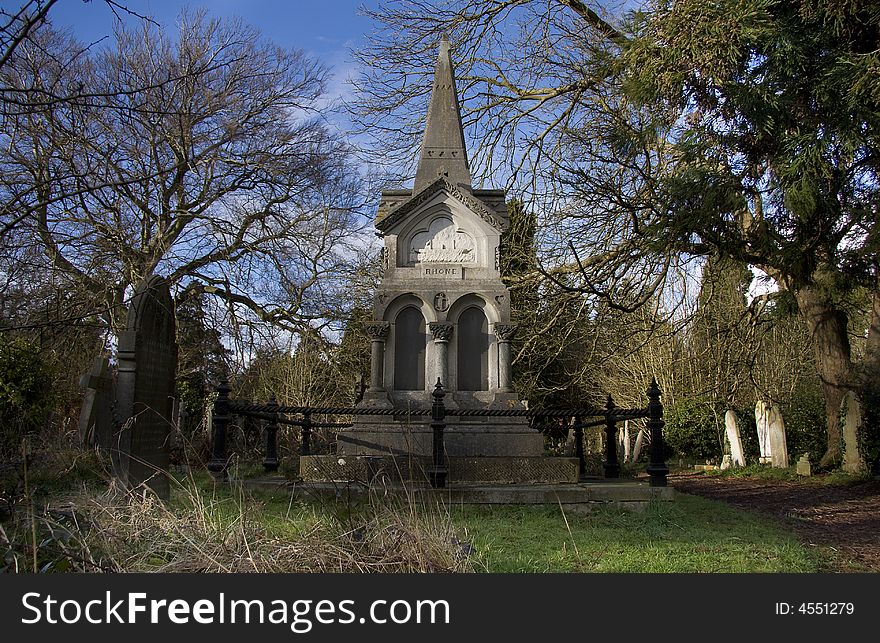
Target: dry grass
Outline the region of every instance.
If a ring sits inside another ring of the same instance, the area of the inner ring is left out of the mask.
[[[268,520],[261,513],[261,501],[251,496],[204,489],[190,479],[176,488],[172,504],[166,505],[149,495],[139,495],[113,488],[101,494],[84,492],[41,510],[20,512],[0,533],[0,550],[6,549],[5,571],[67,571],[108,572],[460,572],[473,570],[455,537],[448,514],[414,509],[409,503],[378,502],[317,512],[307,506],[290,503],[285,515]]]

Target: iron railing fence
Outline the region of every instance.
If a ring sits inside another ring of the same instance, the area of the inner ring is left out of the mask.
[[[212,418],[212,456],[207,468],[219,479],[226,480],[229,458],[226,441],[227,430],[232,414],[267,420],[264,469],[269,472],[279,469],[277,434],[280,425],[296,426],[301,428],[301,456],[311,455],[311,435],[318,428],[348,428],[352,423],[315,421],[313,416],[391,416],[430,417],[432,432],[432,463],[428,473],[433,487],[445,487],[448,475],[444,441],[447,417],[523,417],[539,419],[570,419],[572,423],[580,480],[586,477],[586,461],[583,442],[585,428],[605,426],[606,450],[603,466],[605,478],[618,478],[620,473],[617,448],[617,422],[647,417],[651,446],[647,470],[651,486],[666,486],[668,470],[665,460],[663,407],[660,399],[661,391],[653,378],[647,390],[648,405],[643,408],[618,408],[609,394],[605,407],[510,409],[469,409],[447,408],[444,403],[445,392],[439,380],[432,393],[432,408],[363,408],[347,406],[325,406],[319,407],[278,405],[273,398],[267,404],[255,404],[247,401],[229,399],[230,388],[227,381],[221,382],[217,389]]]

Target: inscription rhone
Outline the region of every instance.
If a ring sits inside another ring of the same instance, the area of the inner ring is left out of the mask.
[[[463,269],[462,267],[427,267],[422,269],[421,274],[427,276],[461,276]]]

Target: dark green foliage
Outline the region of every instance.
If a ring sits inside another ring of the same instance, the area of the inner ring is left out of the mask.
[[[880,368],[875,365],[866,369],[863,378],[861,394],[862,414],[863,423],[859,435],[859,453],[864,457],[869,469],[873,471],[874,475],[880,475]]]
[[[745,458],[747,465],[756,464],[760,456],[760,447],[757,434],[757,428],[754,413],[754,406],[734,410],[737,416],[737,425],[739,432]]]
[[[665,419],[664,439],[674,454],[680,457],[699,460],[713,460],[720,462],[722,455],[721,443],[719,439],[723,434],[723,410],[715,409],[710,402],[697,399],[686,399],[672,405],[666,410]]]
[[[7,454],[18,449],[22,435],[38,431],[44,427],[55,401],[53,393],[53,373],[35,345],[23,339],[0,335],[0,453]]]
[[[809,453],[811,462],[816,466],[824,452],[827,445],[825,423],[826,412],[824,400],[818,386],[808,384],[804,384],[797,387],[781,408],[786,430],[786,440],[790,463],[794,464],[803,453]]]
[[[335,358],[343,380],[340,384],[342,388],[336,401],[342,403],[347,400],[345,388],[346,382],[351,384],[352,403],[355,397],[354,386],[369,385],[370,369],[370,348],[371,344],[365,330],[365,324],[372,319],[371,311],[364,307],[357,307],[353,310],[344,330],[341,342],[335,352]]]

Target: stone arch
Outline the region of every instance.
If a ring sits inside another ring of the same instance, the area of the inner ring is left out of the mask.
[[[457,388],[461,391],[489,391],[489,355],[490,341],[488,319],[482,307],[473,305],[465,308],[457,317],[457,330],[456,334],[457,354],[456,372],[457,376]]]
[[[391,328],[386,342],[385,361],[385,382],[392,382],[392,390],[425,390],[428,379],[427,366],[432,363],[433,353],[427,330],[429,322],[436,321],[436,312],[422,298],[412,293],[406,293],[397,297],[386,305],[383,315],[383,320],[391,322]]]
[[[425,390],[426,323],[424,316],[420,310],[414,306],[405,306],[397,315],[395,319],[394,354],[394,390]]]

